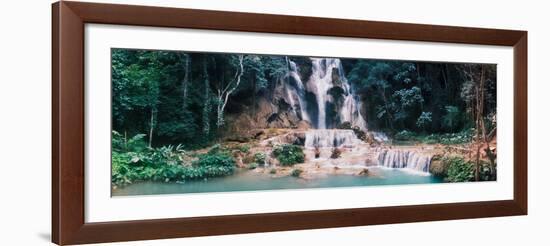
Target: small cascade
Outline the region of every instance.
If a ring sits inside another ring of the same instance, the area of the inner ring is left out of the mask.
[[[389,150],[384,150],[378,155],[379,166],[382,166],[390,168],[405,168],[420,172],[429,173],[429,169],[432,157],[432,155],[421,153],[415,151],[400,149],[391,149]]]
[[[331,147],[329,148],[340,147],[352,148],[361,142],[356,136],[352,130],[330,129],[332,130],[322,129],[317,130],[309,130],[306,132],[305,143],[305,148],[322,148]]]

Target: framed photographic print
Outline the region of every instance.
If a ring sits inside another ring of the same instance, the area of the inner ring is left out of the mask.
[[[61,1],[53,4],[52,37],[52,233],[54,242],[60,245],[103,242],[397,223],[517,215],[527,215],[527,31],[519,31],[228,12]]]

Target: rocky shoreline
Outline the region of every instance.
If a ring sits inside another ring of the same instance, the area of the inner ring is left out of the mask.
[[[333,131],[332,135],[328,134],[331,138],[320,144],[330,143],[336,139],[343,142],[338,146],[315,147],[313,143],[307,143],[307,136],[311,137],[311,132],[320,130],[311,130],[305,127],[301,129],[281,129],[273,128],[254,130],[249,131],[254,133],[245,141],[241,142],[235,141],[228,143],[231,149],[241,145],[251,146],[247,153],[237,150],[233,152],[238,167],[250,169],[255,172],[277,177],[287,176],[291,175],[305,179],[312,179],[325,177],[329,175],[349,175],[376,176],[376,168],[371,167],[407,168],[418,173],[440,175],[447,172],[448,166],[441,161],[443,156],[456,155],[463,155],[457,150],[467,148],[466,144],[453,146],[438,144],[394,145],[373,140],[372,133],[367,133],[368,140],[360,140],[354,134],[353,139],[349,139],[348,133],[343,130],[332,129],[323,131]],[[301,146],[305,157],[304,162],[295,164],[291,166],[284,166],[279,163],[278,159],[274,157],[272,153],[274,146],[289,144]],[[254,156],[260,153],[265,156],[264,163],[255,163]],[[346,133],[343,137],[337,134]],[[335,151],[338,155],[334,156]]]

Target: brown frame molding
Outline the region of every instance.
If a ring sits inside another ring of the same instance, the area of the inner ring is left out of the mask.
[[[292,230],[444,220],[519,215],[527,215],[527,31],[521,31],[413,24],[309,17],[276,15],[122,5],[60,1],[52,5],[52,241],[60,245],[135,240]],[[511,46],[514,51],[514,199],[497,201],[349,209],[202,217],[94,223],[85,223],[84,215],[84,28],[84,23],[94,23],[201,29],[293,34],[436,42]]]

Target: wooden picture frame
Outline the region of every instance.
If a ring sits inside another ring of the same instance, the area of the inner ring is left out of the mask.
[[[199,236],[353,226],[504,216],[527,215],[527,31],[489,29],[428,25],[292,16],[137,6],[72,2],[61,1],[53,4],[52,9],[52,241],[60,245]],[[91,23],[238,31],[379,39],[492,45],[513,47],[514,57],[514,162],[513,200],[364,208],[293,212],[200,217],[93,223],[85,223],[84,180],[84,135],[85,130],[84,75],[84,23]]]

